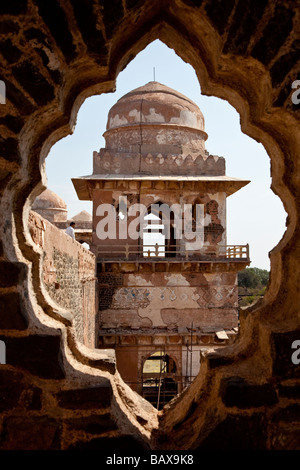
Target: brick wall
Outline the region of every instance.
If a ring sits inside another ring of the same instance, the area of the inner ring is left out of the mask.
[[[299,191],[300,106],[292,101],[292,83],[299,77],[299,9],[293,0],[234,0],[226,1],[208,0],[145,1],[129,0],[100,1],[26,0],[0,3],[0,72],[6,87],[6,105],[1,105],[0,258],[0,318],[1,338],[6,344],[7,364],[0,367],[1,389],[0,448],[9,450],[88,449],[109,452],[147,448],[157,449],[236,450],[296,450],[300,448],[299,388],[300,366],[291,362],[291,344],[300,338],[299,321],[299,260],[300,256]],[[103,373],[104,365],[114,367],[109,358],[92,362],[73,347],[67,322],[62,318],[54,324],[52,308],[33,302],[39,294],[39,286],[33,285],[30,263],[39,262],[39,257],[28,245],[24,220],[24,205],[31,202],[44,178],[45,167],[43,163],[51,145],[71,132],[79,106],[91,94],[113,92],[118,74],[138,52],[155,39],[162,40],[195,69],[203,93],[227,100],[240,113],[242,131],[266,146],[271,162],[272,189],[281,200],[288,214],[286,232],[276,249],[272,250],[270,284],[262,303],[242,314],[240,339],[226,354],[207,357],[199,377],[184,396],[159,416],[159,424],[154,412],[137,396],[122,387],[118,374]]]
[[[44,251],[44,256],[42,268],[42,276],[44,284],[51,297],[58,305],[67,309],[71,312],[73,316],[77,339],[88,347],[95,347],[97,306],[95,268],[95,255],[88,250],[75,240],[66,234],[64,230],[59,229],[35,212],[31,211],[29,219],[29,228],[33,241],[39,245]]]

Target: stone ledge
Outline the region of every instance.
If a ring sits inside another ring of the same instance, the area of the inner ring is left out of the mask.
[[[116,373],[116,360],[115,351],[112,349],[91,349],[85,346],[81,343],[77,343],[76,346],[77,351],[79,354],[78,360],[82,363],[89,366],[94,367],[98,369],[106,371],[112,374]]]

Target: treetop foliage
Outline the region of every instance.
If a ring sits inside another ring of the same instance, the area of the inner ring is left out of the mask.
[[[259,288],[266,287],[269,281],[269,271],[255,267],[253,268],[248,268],[238,273],[238,286],[248,288]]]

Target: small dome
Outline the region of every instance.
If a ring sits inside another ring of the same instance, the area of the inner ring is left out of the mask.
[[[49,189],[47,189],[39,195],[35,200],[32,207],[33,210],[42,209],[58,209],[67,210],[67,206],[63,199],[61,198],[55,193]]]
[[[128,93],[118,100],[109,111],[105,135],[106,148],[123,152],[138,152],[156,154],[160,153],[173,154],[204,151],[207,135],[204,130],[204,117],[198,106],[188,98],[180,93],[158,82],[151,82]]]
[[[182,94],[164,85],[157,82],[149,82],[149,83],[133,90],[122,97],[118,101],[109,111],[107,125],[107,130],[138,123],[161,124],[172,124],[187,127],[204,131],[204,117],[198,106],[188,98]]]
[[[47,188],[46,190],[39,195],[35,200],[32,206],[32,210],[38,213],[43,217],[52,223],[61,222],[65,222],[67,219],[67,206],[65,202],[57,194]]]
[[[73,216],[71,220],[75,222],[91,222],[92,220],[92,215],[87,212],[87,211],[84,210]]]

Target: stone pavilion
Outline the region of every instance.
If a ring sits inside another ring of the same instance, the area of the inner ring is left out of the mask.
[[[232,246],[227,244],[226,225],[226,199],[250,182],[225,175],[225,158],[210,154],[205,148],[206,135],[203,115],[198,106],[187,97],[168,87],[157,82],[151,82],[126,94],[109,111],[105,134],[105,147],[93,153],[93,174],[72,179],[79,200],[93,200],[93,229],[91,249],[96,256],[99,288],[99,348],[115,348],[118,370],[129,385],[159,407],[186,387],[199,372],[201,353],[222,347],[233,341],[239,326],[238,307],[237,274],[250,263],[248,246]],[[137,214],[131,209],[137,206],[147,208],[138,227],[140,236],[132,237],[129,229]],[[178,211],[186,207],[181,213],[181,223],[187,221],[182,236],[178,237]],[[115,229],[107,225],[109,207],[115,215]],[[201,224],[197,225],[197,208],[202,215]],[[163,207],[174,208],[166,217]],[[193,233],[199,242],[195,245],[192,238]]]

